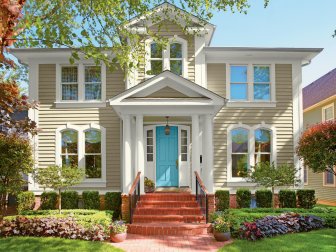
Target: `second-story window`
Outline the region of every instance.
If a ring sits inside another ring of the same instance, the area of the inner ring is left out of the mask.
[[[334,118],[334,105],[332,102],[332,104],[325,106],[322,108],[322,121],[326,121],[333,120]]]
[[[102,87],[101,78],[101,67],[99,66],[85,66],[85,100],[101,100],[101,91]]]
[[[270,67],[268,66],[254,66],[254,72],[253,70],[254,76],[254,100],[270,100]]]
[[[78,100],[78,67],[76,66],[73,66],[69,67],[62,67],[61,80],[61,84],[62,100]]]
[[[162,72],[163,68],[163,53],[162,46],[156,43],[151,43],[150,48],[150,65],[151,69],[150,71],[150,75],[156,75]]]
[[[247,70],[247,66],[240,66],[232,65],[230,69],[230,74],[231,72],[230,79],[230,91],[231,97],[229,97],[233,100],[239,100],[244,101],[248,99],[248,83]]]
[[[183,58],[182,55],[182,44],[178,43],[174,43],[170,44],[170,62],[169,60],[170,66],[170,71],[178,75],[182,75]]]

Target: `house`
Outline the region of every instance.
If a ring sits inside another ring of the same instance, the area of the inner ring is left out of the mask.
[[[247,182],[243,177],[247,170],[257,162],[268,161],[278,164],[290,162],[299,167],[299,161],[294,152],[303,124],[301,70],[303,65],[311,61],[323,49],[315,48],[278,48],[212,47],[211,42],[216,27],[191,15],[192,23],[200,32],[195,35],[195,27],[187,27],[185,34],[180,27],[169,20],[165,21],[167,30],[159,32],[170,39],[170,44],[163,52],[152,39],[144,34],[145,59],[135,73],[124,80],[122,71],[109,72],[104,65],[96,66],[89,60],[82,60],[73,65],[69,65],[71,50],[62,48],[54,49],[13,49],[13,53],[21,62],[29,66],[30,86],[30,98],[40,101],[39,111],[30,111],[30,117],[36,121],[42,130],[34,139],[37,166],[41,168],[54,164],[77,164],[86,169],[86,180],[76,189],[80,191],[90,189],[99,190],[101,194],[107,191],[121,191],[127,195],[139,170],[140,172],[140,191],[144,195],[144,176],[152,179],[158,187],[187,187],[196,192],[196,171],[210,195],[218,189],[228,189],[234,197],[237,188],[247,187],[254,191],[255,185]],[[138,18],[129,21],[135,32],[143,32],[147,26],[153,31],[157,31],[157,24]],[[182,11],[173,5],[165,3],[155,8],[155,12],[165,16],[165,8]],[[38,195],[43,190],[32,180],[29,188]],[[165,200],[175,200],[173,196],[166,195]],[[303,178],[303,171],[297,175]]]
[[[306,128],[317,123],[330,120],[336,119],[336,69],[334,69],[304,88],[303,89],[303,126]],[[315,189],[319,203],[336,205],[336,180],[333,174],[328,172],[322,173],[314,173],[305,166],[304,187]]]

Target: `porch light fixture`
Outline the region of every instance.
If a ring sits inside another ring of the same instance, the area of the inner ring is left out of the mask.
[[[165,135],[170,135],[170,125],[169,127],[168,122],[169,116],[166,116],[166,120],[167,120],[165,128]]]

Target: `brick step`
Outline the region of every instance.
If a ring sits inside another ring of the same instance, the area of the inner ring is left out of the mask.
[[[136,208],[135,213],[135,214],[142,215],[201,215],[202,213],[200,208],[198,207],[158,207],[154,208],[142,207],[138,205]]]
[[[141,195],[140,197],[140,201],[194,201],[196,200],[196,196],[189,193],[150,193],[152,194]]]
[[[133,223],[143,223],[162,222],[171,222],[198,223],[205,223],[205,217],[202,215],[153,215],[144,215],[134,214],[133,217]]]
[[[175,223],[134,223],[132,224],[128,224],[128,228],[127,232],[132,234],[147,235],[199,235],[211,233],[211,224],[197,224]]]
[[[137,204],[138,207],[149,208],[153,208],[162,207],[167,208],[172,207],[170,208],[181,207],[198,207],[198,203],[195,201],[158,201],[152,200],[148,201],[144,200],[140,200]]]

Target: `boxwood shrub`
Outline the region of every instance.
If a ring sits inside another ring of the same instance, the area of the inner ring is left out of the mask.
[[[100,207],[100,201],[99,192],[97,191],[83,191],[82,198],[83,196],[83,208],[86,209],[99,209]]]
[[[256,198],[256,201],[257,207],[264,208],[268,208],[272,207],[272,192],[269,190],[257,190],[255,194]]]
[[[249,208],[251,203],[251,191],[249,189],[241,188],[237,190],[236,194],[236,198],[237,208]]]
[[[104,199],[105,203],[105,209],[113,211],[113,219],[117,219],[120,217],[121,213],[121,193],[119,192],[107,192],[105,195]]]
[[[215,192],[216,206],[216,210],[218,211],[222,211],[226,209],[229,209],[230,203],[230,192],[227,190],[218,190]]]
[[[41,195],[41,209],[44,210],[56,209],[57,207],[57,202],[58,198],[57,193],[52,191],[53,192],[43,192]]]
[[[296,208],[296,195],[295,191],[291,190],[280,190],[279,193],[279,199],[280,207],[283,208]]]
[[[302,208],[310,209],[314,207],[316,203],[315,192],[315,190],[309,189],[299,189],[301,190],[297,190],[298,204],[299,207]]]
[[[29,191],[25,191],[18,194],[17,198],[17,202],[18,206],[17,207],[18,213],[20,213],[23,211],[27,210],[31,210],[34,208],[35,202],[35,197],[34,193]]]
[[[78,192],[74,191],[65,191],[61,193],[62,209],[76,209],[78,208],[78,204],[79,198]]]

